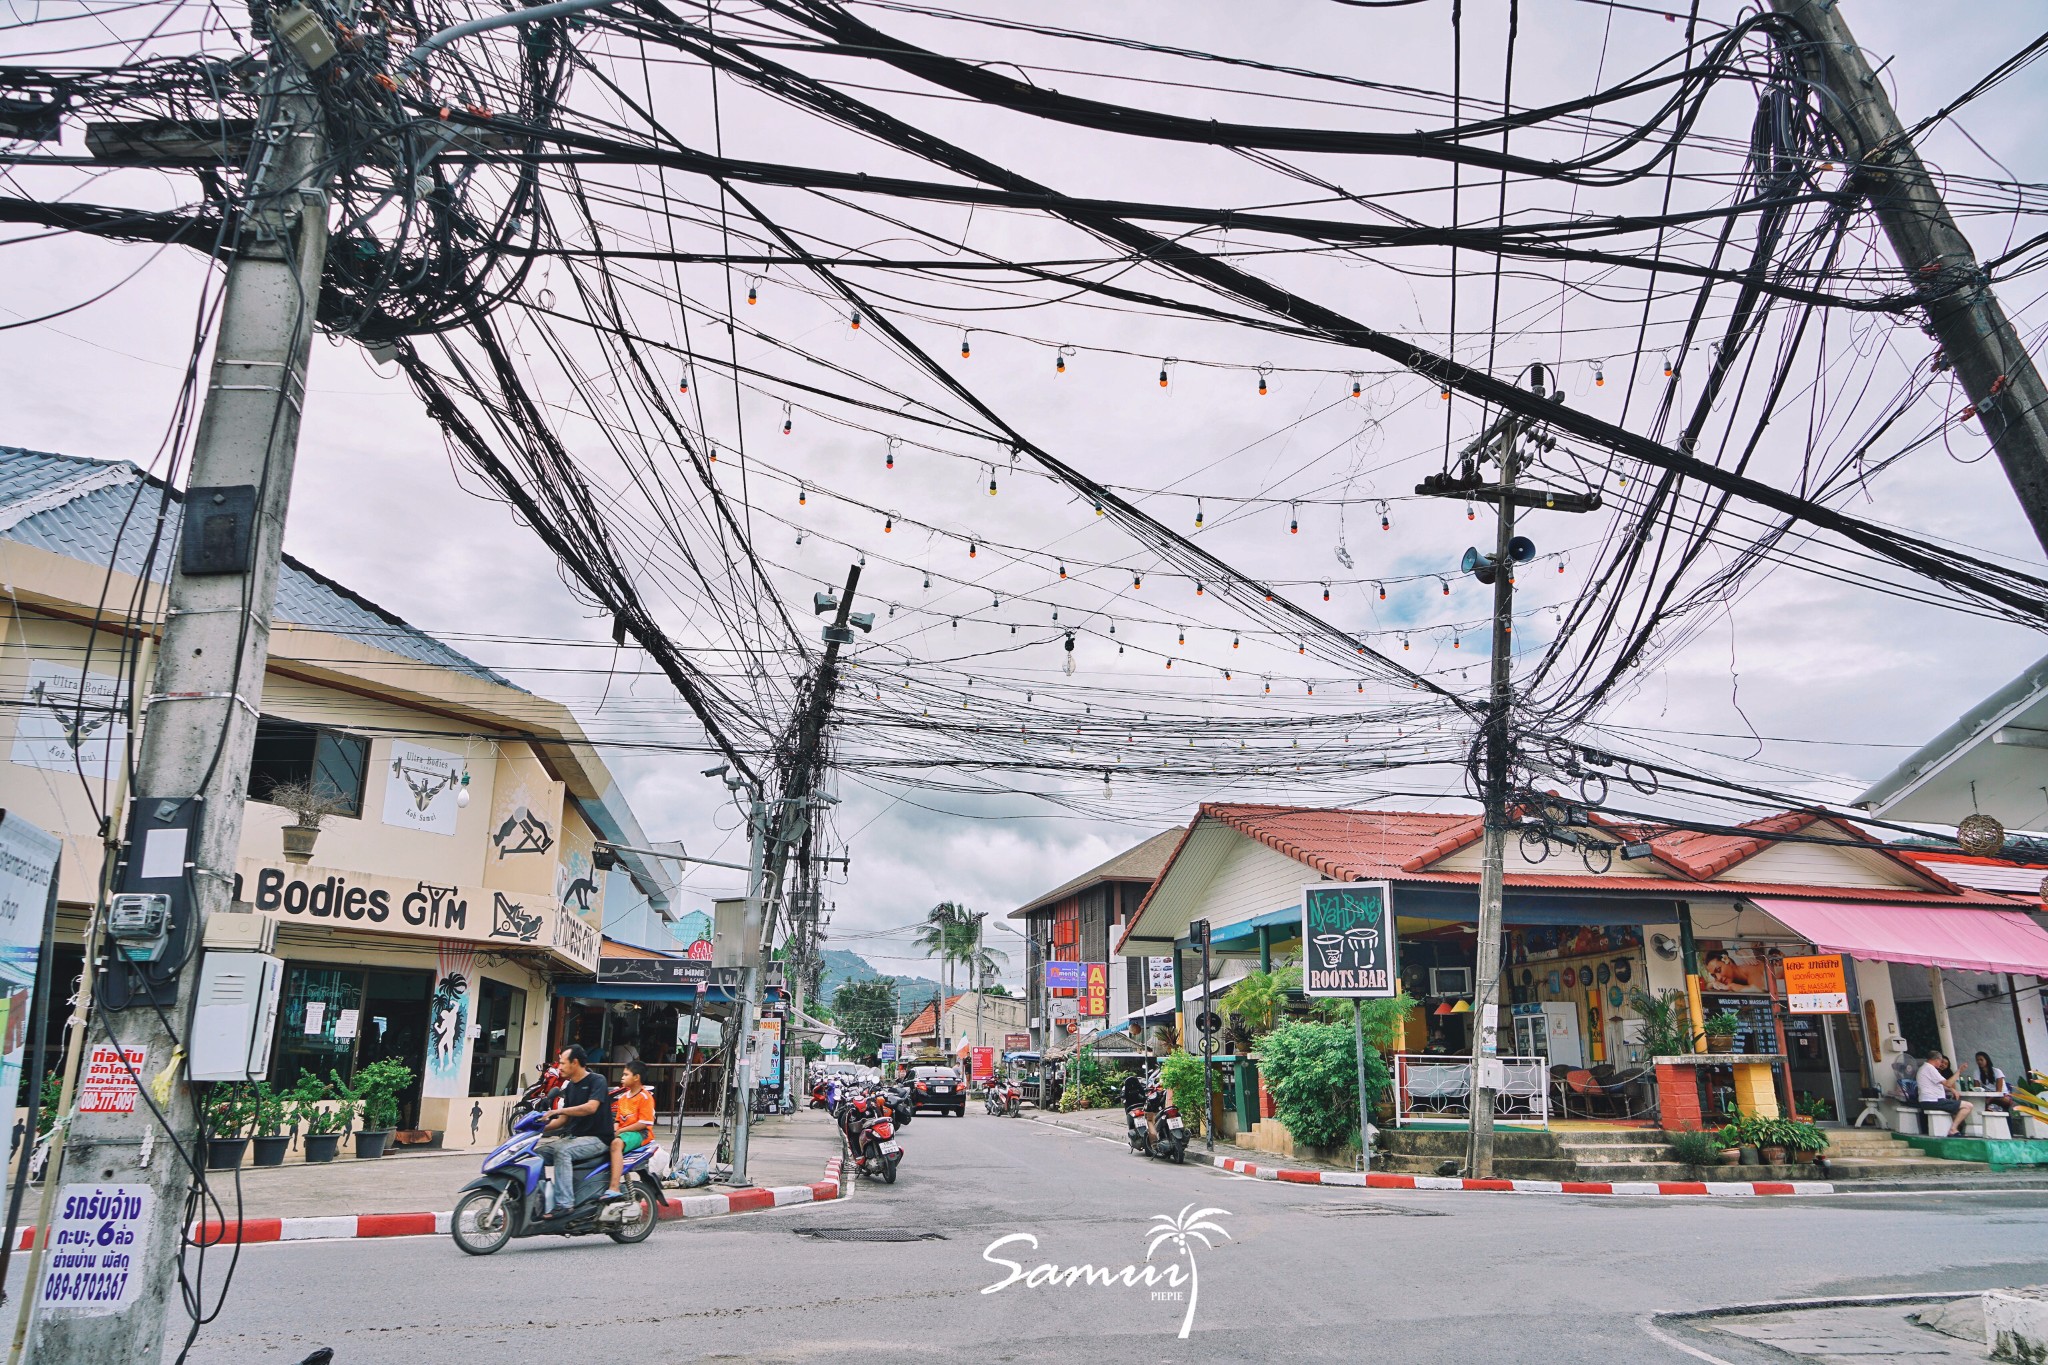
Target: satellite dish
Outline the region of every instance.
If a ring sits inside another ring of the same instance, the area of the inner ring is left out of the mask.
[[[1680,943],[1668,934],[1656,933],[1651,936],[1651,946],[1659,957],[1667,960],[1676,959],[1681,953]]]
[[[1527,563],[1535,557],[1536,548],[1531,540],[1522,536],[1516,536],[1510,539],[1508,546],[1508,558],[1515,563]]]

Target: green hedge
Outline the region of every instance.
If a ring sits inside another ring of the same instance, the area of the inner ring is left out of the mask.
[[[1353,1031],[1349,1025],[1287,1021],[1275,1028],[1261,1043],[1259,1067],[1279,1118],[1296,1141],[1323,1148],[1338,1147],[1358,1134],[1358,1073]],[[1384,1057],[1370,1045],[1364,1054],[1368,1096],[1375,1101],[1386,1091],[1391,1078]]]

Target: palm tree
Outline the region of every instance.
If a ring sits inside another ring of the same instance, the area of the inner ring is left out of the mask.
[[[949,901],[933,906],[916,932],[915,941],[927,956],[939,958],[945,994],[951,997],[955,965],[975,965],[981,916],[966,907]]]
[[[1213,1215],[1227,1215],[1229,1211],[1218,1208],[1196,1209],[1192,1203],[1183,1208],[1178,1216],[1156,1215],[1146,1254],[1148,1262],[1161,1245],[1169,1241],[1187,1257],[1190,1279],[1189,1304],[1178,1336],[1185,1341],[1190,1333],[1199,1293],[1198,1273],[1190,1239],[1199,1239],[1206,1248],[1215,1246],[1207,1234],[1213,1232],[1230,1241],[1230,1234],[1219,1225],[1207,1220]]]

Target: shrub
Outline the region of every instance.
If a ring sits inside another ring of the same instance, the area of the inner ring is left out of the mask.
[[[362,1102],[364,1121],[369,1131],[376,1131],[395,1128],[399,1117],[399,1096],[412,1082],[414,1074],[409,1066],[392,1058],[383,1058],[357,1071],[354,1087],[346,1093]]]
[[[1647,1056],[1669,1056],[1687,1053],[1691,1050],[1687,1002],[1683,992],[1671,989],[1652,994],[1638,988],[1630,992],[1627,1003],[1643,1023],[1643,1047]]]
[[[1202,1134],[1208,1115],[1202,1111],[1203,1073],[1204,1065],[1200,1057],[1183,1052],[1175,1052],[1165,1058],[1160,1067],[1161,1080],[1188,1125],[1191,1136]]]
[[[1717,1133],[1694,1130],[1674,1132],[1670,1137],[1670,1145],[1678,1161],[1689,1167],[1698,1168],[1716,1164],[1724,1144]]]
[[[1272,1030],[1262,1048],[1262,1070],[1278,1116],[1297,1141],[1325,1148],[1338,1146],[1355,1134],[1359,1107],[1357,1064],[1352,1029],[1343,1025],[1289,1021]],[[1388,1087],[1389,1075],[1385,1061],[1376,1049],[1368,1046],[1365,1058],[1368,1096],[1375,1099]],[[1367,1021],[1373,1021],[1372,1005],[1389,1005],[1395,1002],[1367,1002]]]

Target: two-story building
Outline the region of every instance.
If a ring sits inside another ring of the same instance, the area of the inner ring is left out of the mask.
[[[1102,1028],[1172,992],[1164,955],[1154,962],[1142,954],[1118,959],[1113,945],[1179,843],[1180,829],[1159,833],[1010,912],[1007,919],[1023,921],[1026,940],[1025,997],[1033,1049],[1052,1050],[1077,1035]],[[1078,978],[1078,985],[1050,984],[1046,964],[1069,964],[1054,968],[1054,979]]]
[[[661,871],[626,854],[611,872],[599,868],[598,840],[646,844],[632,813],[574,717],[288,556],[278,583],[237,874],[237,906],[277,920],[276,952],[286,963],[269,1080],[286,1087],[303,1073],[344,1077],[378,1058],[398,1058],[416,1072],[402,1122],[455,1146],[491,1142],[504,1108],[543,1059],[550,980],[594,969],[610,897],[630,912],[670,912]],[[164,568],[177,543],[181,495],[133,466],[0,447],[0,581],[6,592],[0,714],[0,806],[63,838],[57,981],[74,981],[83,967],[86,920],[99,894],[105,854],[99,832],[138,727],[149,725],[148,682],[133,686],[139,648],[155,636],[164,608]],[[309,854],[284,842],[294,816],[275,801],[295,784],[315,791],[328,807]]]

